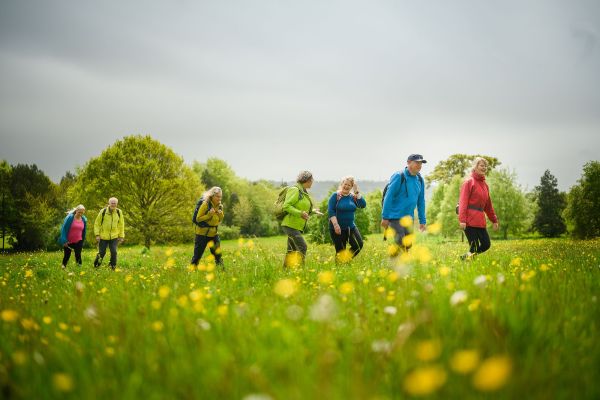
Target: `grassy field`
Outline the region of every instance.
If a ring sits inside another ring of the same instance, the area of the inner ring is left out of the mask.
[[[119,253],[119,269],[112,271],[105,265],[96,271],[91,266],[95,251],[84,250],[84,267],[78,270],[72,259],[66,272],[60,269],[62,253],[40,253],[0,256],[0,398],[49,398],[164,399],[168,398],[237,399],[391,399],[425,396],[432,398],[558,398],[571,399],[600,398],[600,240],[578,242],[566,239],[548,240],[493,241],[491,251],[472,261],[463,263],[457,258],[467,246],[423,234],[409,255],[391,266],[386,243],[378,236],[370,237],[358,258],[349,264],[335,265],[332,246],[311,246],[305,267],[282,269],[284,237],[223,242],[225,270],[216,269],[209,263],[192,268],[188,267],[193,246],[155,247],[148,252],[139,247],[122,247]]]

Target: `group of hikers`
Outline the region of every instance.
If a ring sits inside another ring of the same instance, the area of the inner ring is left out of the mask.
[[[414,212],[416,207],[419,223],[419,231],[426,231],[425,202],[425,184],[420,172],[423,164],[428,162],[419,154],[410,154],[404,169],[393,174],[383,191],[381,221],[381,226],[391,232],[397,249],[393,256],[408,251],[411,245],[402,239],[412,231]],[[469,245],[469,251],[462,255],[460,259],[467,260],[490,249],[490,238],[486,228],[486,214],[494,229],[498,230],[498,219],[495,213],[485,177],[489,166],[485,158],[478,157],[473,162],[470,176],[462,183],[457,210],[459,227],[465,232]],[[283,265],[303,264],[307,251],[307,244],[303,234],[311,215],[323,215],[319,209],[313,207],[313,202],[308,192],[314,181],[312,172],[302,170],[297,177],[296,184],[283,189],[276,204],[277,216],[281,221],[281,228],[287,236],[287,250]],[[355,213],[358,208],[365,208],[367,204],[353,176],[342,177],[338,188],[328,200],[329,231],[337,256],[348,251],[352,259],[363,249],[363,240],[355,221]],[[197,265],[208,247],[217,265],[223,265],[218,227],[224,217],[221,188],[215,186],[205,192],[196,206],[192,219],[195,225],[195,235],[194,252],[190,264]],[[93,266],[100,267],[108,246],[111,255],[109,265],[114,270],[117,264],[117,247],[124,239],[124,215],[118,207],[118,199],[112,197],[105,208],[100,210],[94,224],[94,235],[99,248]],[[76,263],[81,266],[81,254],[87,226],[84,205],[79,205],[67,213],[61,231],[60,243],[64,248],[62,268],[66,267],[72,252],[75,252]],[[403,223],[408,219],[410,223]]]

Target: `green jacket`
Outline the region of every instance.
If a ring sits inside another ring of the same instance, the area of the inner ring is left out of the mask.
[[[94,223],[94,232],[95,236],[99,236],[103,240],[110,240],[118,238],[124,238],[124,216],[122,210],[118,209],[111,213],[109,207],[101,209]],[[102,218],[104,210],[106,210],[103,221],[102,223]]]
[[[312,201],[307,191],[299,183],[298,185],[293,186],[287,191],[285,200],[283,206],[283,210],[287,212],[283,220],[281,225],[284,226],[301,231],[304,231],[307,221],[301,217],[303,211],[308,213],[312,213]],[[300,191],[302,191],[302,198],[298,200]]]
[[[210,213],[208,206],[208,201],[204,201],[201,205],[198,211],[196,219],[197,222],[205,222],[208,226],[205,227],[195,226],[195,231],[196,235],[200,235],[209,237],[213,237],[217,235],[217,228],[219,224],[220,224],[224,217],[224,213],[222,209],[214,213]],[[213,209],[213,205],[211,203],[211,209]]]

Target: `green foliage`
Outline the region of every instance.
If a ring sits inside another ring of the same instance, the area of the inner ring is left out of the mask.
[[[366,212],[369,222],[369,233],[382,233],[383,229],[381,226],[382,200],[382,190],[376,190],[366,195],[366,199],[367,203]]]
[[[432,195],[426,205],[426,218],[429,224],[430,223],[438,222],[438,217],[441,210],[442,204],[444,200],[445,194],[446,184],[439,184],[434,190]]]
[[[582,177],[578,180],[578,184],[572,187],[567,198],[567,207],[565,211],[565,215],[568,220],[573,235],[578,238],[590,238],[600,236],[600,162],[596,161],[590,161],[584,165]]]
[[[449,158],[438,163],[433,170],[425,179],[428,185],[434,182],[437,182],[441,184],[447,184],[456,176],[464,177],[466,173],[470,170],[474,159],[478,157],[484,157],[488,162],[489,170],[492,170],[501,164],[497,158],[489,156],[481,155],[453,154]]]
[[[105,149],[99,157],[91,159],[79,172],[76,184],[71,187],[70,196],[76,203],[81,203],[86,206],[91,224],[88,232],[92,232],[93,224],[99,210],[106,205],[108,198],[115,196],[119,199],[119,208],[123,210],[125,218],[126,237],[129,242],[142,243],[149,248],[152,242],[163,243],[189,241],[193,235],[192,224],[190,220],[194,205],[202,190],[199,180],[192,170],[184,164],[183,159],[166,146],[148,136],[127,136]]]
[[[519,186],[516,182],[516,174],[505,169],[493,171],[488,176],[487,181],[490,188],[490,196],[499,221],[500,230],[504,239],[507,239],[509,233],[515,235],[520,233],[530,226],[533,218],[532,211],[533,207],[526,197]]]
[[[441,224],[441,233],[446,237],[457,237],[462,234],[459,225],[458,218],[456,214],[456,205],[459,198],[461,185],[465,180],[460,176],[456,175],[452,179],[445,187],[442,191],[444,197],[439,207],[439,211],[437,215],[433,220],[433,222],[437,222]]]
[[[558,189],[557,180],[547,169],[540,181],[540,185],[535,187],[535,197],[537,206],[534,219],[533,226],[535,230],[545,237],[557,237],[566,231],[566,226],[563,217],[561,215],[566,205],[566,200],[564,194],[560,193]]]

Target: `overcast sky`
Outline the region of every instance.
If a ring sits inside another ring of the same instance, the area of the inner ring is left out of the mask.
[[[161,1],[0,1],[0,157],[12,163],[35,163],[55,181],[125,135],[149,134],[191,162],[216,157],[226,160],[241,177],[293,180],[300,169],[312,170],[317,180],[336,179],[350,173],[361,179],[387,180],[393,171],[403,166],[409,153],[422,153],[429,162],[422,170],[425,175],[440,161],[455,153],[492,155],[517,173],[520,184],[530,189],[537,184],[545,169],[550,169],[564,191],[577,182],[584,162],[600,159],[600,0],[404,1]]]

